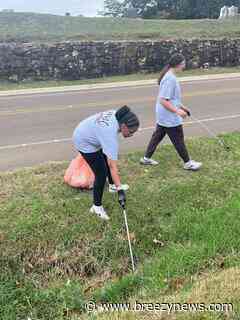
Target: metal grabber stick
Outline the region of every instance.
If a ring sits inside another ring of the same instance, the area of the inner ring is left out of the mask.
[[[131,259],[132,267],[133,272],[135,272],[135,266],[133,254],[131,242],[129,230],[127,217],[126,210],[126,203],[125,199],[119,199],[119,203],[123,211],[125,223],[126,230],[127,232],[128,242],[130,254]]]
[[[126,229],[127,233],[129,248],[131,260],[133,273],[134,271],[135,273],[135,265],[133,255],[131,242],[129,230],[128,225],[126,210],[127,209],[123,208],[123,212],[124,216]]]
[[[200,120],[195,117],[188,111],[186,111],[183,107],[183,111],[184,110],[187,112],[188,116],[191,116],[193,120],[197,122],[200,126],[206,130],[210,135],[211,136],[216,139],[221,146],[226,150],[229,151],[230,149],[230,147],[226,145],[227,144],[223,141],[224,140],[220,138],[211,130]]]

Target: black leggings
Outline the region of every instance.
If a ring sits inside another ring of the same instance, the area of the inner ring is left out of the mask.
[[[94,205],[99,206],[103,205],[102,204],[102,200],[104,188],[106,181],[106,177],[108,177],[108,180],[109,184],[114,184],[112,178],[109,166],[108,165],[107,158],[105,154],[103,154],[102,150],[97,151],[99,152],[89,153],[84,153],[80,151],[81,154],[88,164],[94,173],[95,175],[94,187],[93,191]]]
[[[183,129],[182,125],[181,125],[174,127],[164,127],[157,124],[156,128],[154,132],[147,148],[147,150],[145,154],[145,157],[150,158],[152,158],[151,157],[155,151],[158,145],[162,140],[165,137],[166,133],[169,137],[179,155],[185,163],[189,161],[190,160],[188,152],[186,146],[185,146]]]

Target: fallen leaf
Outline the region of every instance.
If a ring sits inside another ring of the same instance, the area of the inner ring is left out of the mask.
[[[173,278],[175,279],[170,279],[169,283],[168,284],[170,289],[174,290],[175,291],[181,289],[185,282],[185,279],[183,278]]]
[[[0,233],[0,241],[3,241],[5,239],[5,235],[2,233]]]
[[[136,241],[135,233],[133,232],[129,234],[130,240],[131,242],[135,243]],[[119,237],[119,239],[124,241],[128,241],[128,237],[126,233],[125,235],[120,234]]]

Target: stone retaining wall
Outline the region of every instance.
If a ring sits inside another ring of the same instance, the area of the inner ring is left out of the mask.
[[[203,67],[206,63],[210,66],[233,66],[240,65],[240,39],[225,39],[221,40],[203,40],[149,41],[117,41],[73,42],[68,42],[52,44],[44,44],[38,45],[34,44],[0,43],[0,78],[14,81],[31,80],[48,80],[53,79],[70,80],[92,78],[114,75],[121,75],[139,72],[152,72],[159,71],[166,62],[171,54],[177,51],[183,53],[187,59],[187,68],[196,68]]]

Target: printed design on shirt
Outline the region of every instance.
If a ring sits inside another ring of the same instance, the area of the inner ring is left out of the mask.
[[[95,123],[100,126],[103,127],[107,127],[105,126],[109,127],[111,124],[111,120],[113,113],[113,111],[108,111],[100,113],[98,117],[96,118]]]

